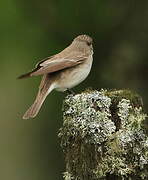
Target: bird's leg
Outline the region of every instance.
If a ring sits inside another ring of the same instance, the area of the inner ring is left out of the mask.
[[[66,91],[69,95],[73,94],[71,95],[75,95],[75,92],[73,90],[69,89],[66,90]]]

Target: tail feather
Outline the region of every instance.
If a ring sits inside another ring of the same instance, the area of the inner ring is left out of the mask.
[[[26,78],[31,77],[32,72],[28,72],[28,73],[23,74],[16,78],[18,79],[22,79]]]
[[[38,113],[40,109],[48,94],[53,90],[55,86],[53,82],[52,84],[51,78],[50,80],[48,75],[44,75],[40,85],[39,91],[35,100],[31,107],[27,110],[23,117],[23,119],[25,119],[34,118]]]
[[[33,74],[35,72],[40,68],[38,67],[29,72],[21,75],[16,79],[22,79],[31,77]]]
[[[31,106],[26,112],[23,117],[23,119],[25,119],[34,118],[38,113],[45,99],[48,94],[44,95],[38,95],[38,96],[35,101]]]

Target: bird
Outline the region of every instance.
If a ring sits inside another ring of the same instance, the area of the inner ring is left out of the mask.
[[[85,35],[79,35],[75,38],[73,40],[71,44],[63,50],[60,52],[56,54],[46,58],[39,62],[32,71],[29,72],[19,76],[18,79],[20,79],[29,78],[29,77],[42,75],[41,83],[40,83],[38,92],[34,102],[25,113],[23,117],[23,119],[27,119],[34,118],[38,113],[40,109],[48,94],[53,90],[62,91],[62,92],[67,91],[84,81],[90,72],[92,66],[93,58],[93,45],[92,47],[93,42],[92,38],[90,36],[83,34]]]

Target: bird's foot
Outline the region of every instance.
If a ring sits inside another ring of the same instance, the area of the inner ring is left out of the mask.
[[[75,95],[75,92],[73,90],[69,89],[67,89],[66,92],[68,95]]]

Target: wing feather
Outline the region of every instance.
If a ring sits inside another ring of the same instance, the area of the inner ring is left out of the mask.
[[[83,56],[76,56],[74,57],[68,57],[64,58],[56,57],[51,58],[44,61],[42,61],[38,64],[36,69],[32,72],[31,76],[35,76],[44,74],[51,73],[62,70],[63,69],[64,69],[75,66],[82,63],[84,61],[89,57]]]
[[[60,53],[46,58],[40,61],[36,66],[36,68],[29,72],[18,77],[19,79],[26,78],[33,76],[42,75],[55,72],[58,71],[75,66],[82,63],[88,58],[88,54],[85,54],[79,51],[73,51],[71,50],[69,54],[69,50],[68,47],[66,51],[66,49]]]

